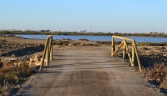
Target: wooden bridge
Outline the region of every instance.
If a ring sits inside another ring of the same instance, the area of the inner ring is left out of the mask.
[[[20,90],[17,96],[27,95],[38,96],[163,96],[163,94],[158,92],[158,90],[153,89],[149,83],[147,83],[146,79],[142,78],[139,73],[140,67],[137,68],[137,71],[134,67],[130,67],[128,62],[124,62],[121,58],[111,56],[111,46],[85,46],[83,47],[79,46],[75,46],[59,48],[56,46],[51,47],[45,47],[45,50],[50,50],[43,53],[48,60],[46,60],[48,66],[42,66],[46,64],[41,64],[40,72],[30,77]],[[52,42],[51,37],[49,37],[48,42]],[[125,45],[126,51],[128,51],[126,46]],[[49,63],[49,59],[52,60]],[[46,59],[43,59],[43,63],[44,61]],[[133,61],[133,58],[130,59]],[[113,50],[113,52],[115,51],[117,50]],[[47,53],[51,53],[51,55]],[[114,46],[114,44],[111,45]],[[53,49],[53,55],[52,53]]]

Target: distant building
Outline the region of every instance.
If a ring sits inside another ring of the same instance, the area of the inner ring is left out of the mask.
[[[79,31],[81,32],[86,32],[86,30],[84,29],[82,30]]]
[[[41,32],[50,32],[50,30],[41,30]]]
[[[153,32],[149,31],[144,34],[165,34],[165,32]]]
[[[159,34],[165,34],[165,32],[159,32]]]
[[[150,34],[161,34],[158,32],[153,32]]]
[[[31,29],[26,29],[23,31],[27,32],[31,31]]]
[[[50,32],[56,32],[56,30],[50,30]]]
[[[6,30],[9,31],[17,31],[14,29],[8,29],[10,30]]]
[[[149,34],[153,33],[149,31],[144,34]]]

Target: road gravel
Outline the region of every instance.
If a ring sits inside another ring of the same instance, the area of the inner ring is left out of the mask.
[[[23,85],[22,87],[16,95],[17,96],[164,96],[164,94],[160,93],[158,89],[153,87],[153,85],[149,84],[146,79],[141,76],[142,75],[138,73],[134,67],[130,67],[128,62],[123,62],[122,58],[115,57],[111,57],[110,54],[110,48],[112,47],[106,46],[84,46],[58,47],[54,46],[54,52],[53,61],[51,61],[49,66],[45,66],[42,72],[35,74],[28,79]]]

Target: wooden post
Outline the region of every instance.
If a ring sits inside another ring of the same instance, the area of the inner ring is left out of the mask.
[[[112,54],[114,53],[115,49],[115,45],[114,36],[112,36],[112,50],[111,48],[112,52],[111,50],[111,56],[114,56]]]
[[[48,37],[49,41],[47,49],[47,53],[48,52],[46,57],[47,57],[46,65],[48,66],[49,65],[49,61],[51,61],[51,57],[53,56],[50,56],[54,54],[50,54],[53,52],[51,52],[52,46],[52,36],[50,34]]]
[[[51,36],[50,43],[51,43],[50,50],[50,61],[54,60],[53,59],[53,36]]]
[[[50,65],[48,64],[50,63],[48,62],[53,60],[53,46],[52,42],[53,38],[51,35],[49,35],[46,40],[45,44],[44,53],[43,51],[43,56],[40,67],[39,71],[41,71],[44,65],[45,57],[46,59],[46,66]]]
[[[134,39],[134,44],[136,57],[138,62],[139,72],[142,72],[140,60],[138,53],[138,52],[135,40]]]
[[[46,56],[45,57],[47,48],[48,43],[48,39],[47,37],[45,44],[44,53],[43,51],[43,56],[40,67],[39,71],[41,71],[43,67],[45,58]]]
[[[123,61],[125,61],[125,57],[126,49],[126,40],[124,38],[123,43],[124,41],[123,53]]]
[[[134,66],[135,55],[135,52],[134,41],[132,41],[132,62]]]
[[[134,66],[132,62],[131,55],[130,55],[127,43],[125,41],[125,45],[126,49],[129,59],[131,66]]]
[[[46,57],[46,66],[50,65],[49,64],[49,55],[50,51],[49,53],[50,49],[49,45],[51,45],[49,43],[51,42],[49,42],[47,46]],[[50,41],[49,38],[47,39]]]

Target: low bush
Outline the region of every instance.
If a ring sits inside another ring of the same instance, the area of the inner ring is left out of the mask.
[[[166,46],[167,44],[166,42],[154,43],[156,42],[140,42],[142,43],[137,43],[138,46]]]
[[[5,39],[0,39],[0,43],[3,43],[8,41]]]
[[[70,41],[66,40],[56,40],[52,42],[54,43],[52,44],[59,45],[68,45]]]
[[[161,85],[158,85],[162,88],[167,89],[167,65],[166,67],[164,63],[161,64],[155,64],[153,68],[147,68],[146,71],[146,77],[149,81],[153,81],[159,84]]]

